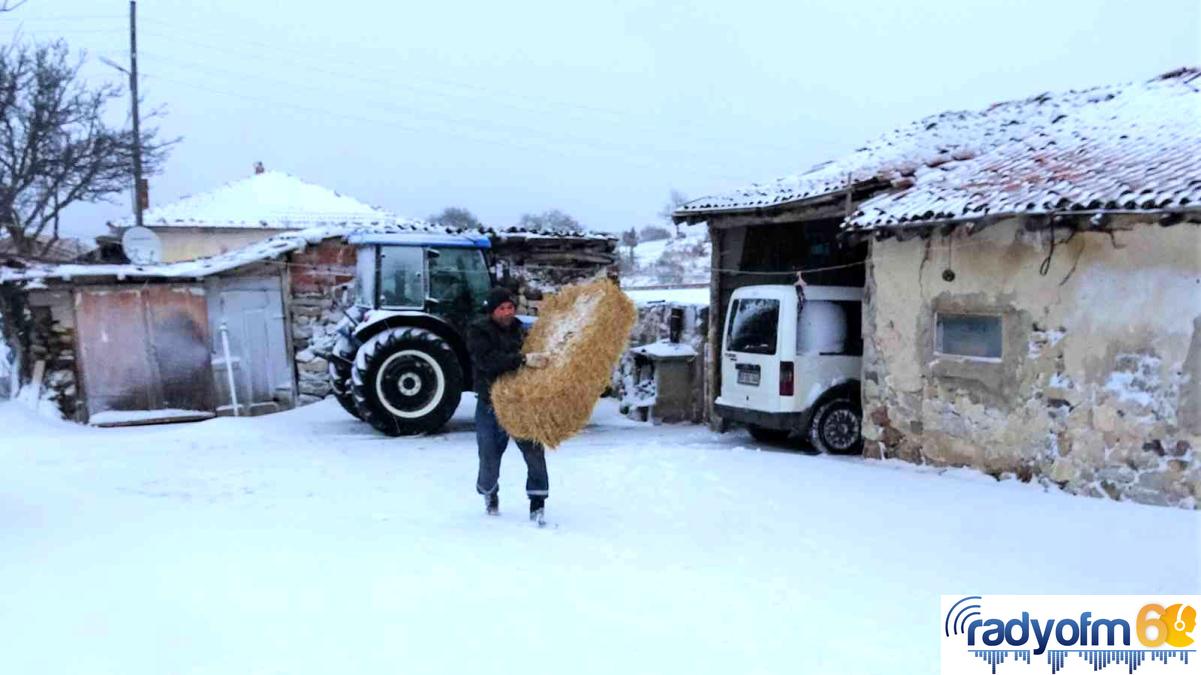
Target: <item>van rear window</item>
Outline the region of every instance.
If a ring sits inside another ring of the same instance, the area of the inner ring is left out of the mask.
[[[779,300],[756,298],[744,298],[734,302],[727,337],[727,349],[738,352],[761,354],[775,354],[777,347],[777,342],[779,311]]]

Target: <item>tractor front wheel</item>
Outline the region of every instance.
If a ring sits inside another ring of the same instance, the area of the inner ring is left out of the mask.
[[[337,338],[329,354],[327,372],[332,393],[340,405],[352,416],[359,417],[351,386],[351,375],[357,352],[362,343],[354,335],[355,328],[365,317],[367,311],[365,307],[355,306],[345,310],[345,316],[335,327]]]

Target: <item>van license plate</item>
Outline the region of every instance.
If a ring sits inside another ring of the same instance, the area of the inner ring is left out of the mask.
[[[760,381],[760,374],[757,370],[753,371],[749,370],[739,370],[737,377],[738,384],[743,385],[758,386]]]

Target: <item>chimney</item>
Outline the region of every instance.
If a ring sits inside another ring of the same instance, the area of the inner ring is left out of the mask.
[[[255,175],[260,175],[266,172],[263,163],[260,161],[254,164],[254,171]]]

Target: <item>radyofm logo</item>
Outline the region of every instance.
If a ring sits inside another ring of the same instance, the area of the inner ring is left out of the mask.
[[[1194,639],[1201,597],[1193,595],[1157,598],[1138,596],[943,595],[942,600],[942,672],[956,674],[1014,672],[1084,673],[1101,671],[1110,665],[1124,666],[1120,669],[1130,674],[1144,666],[1147,673],[1201,673],[1201,665]]]

